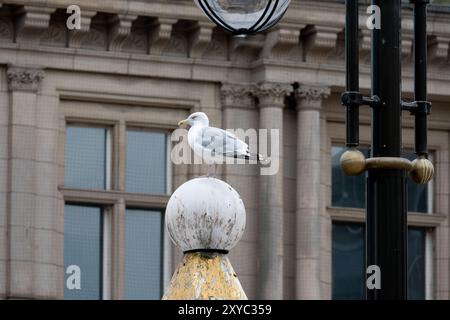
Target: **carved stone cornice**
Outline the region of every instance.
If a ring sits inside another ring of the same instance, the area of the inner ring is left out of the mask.
[[[428,58],[430,63],[438,65],[446,64],[450,63],[450,36],[442,36],[438,35],[432,37],[428,44]]]
[[[18,16],[17,18],[15,36],[15,43],[35,43],[39,44],[40,40],[44,33],[49,27],[50,20],[51,14],[57,9],[53,8],[39,7],[29,6],[25,6],[14,13]]]
[[[34,68],[20,67],[12,66],[8,66],[7,72],[8,86],[10,91],[17,91],[36,92],[40,89],[40,85],[45,75],[44,71],[42,69]]]
[[[231,37],[230,46],[230,60],[234,61],[246,59],[252,61],[256,59],[260,54],[264,47],[265,41],[265,36],[261,34],[251,36],[239,36]]]
[[[251,84],[241,84],[223,83],[220,89],[220,94],[221,98],[222,108],[254,108],[254,102],[255,86]]]
[[[341,27],[336,27],[313,25],[315,26],[309,26],[302,30],[301,35],[301,39],[303,46],[303,60],[310,62],[310,61],[314,62],[326,60],[336,49],[338,35],[341,31]]]
[[[256,85],[255,90],[255,95],[258,99],[258,105],[260,108],[271,107],[284,108],[285,104],[286,96],[290,94],[294,90],[290,84],[277,83],[267,82],[263,82]]]
[[[294,90],[294,96],[296,100],[297,104],[297,110],[299,111],[308,109],[312,109],[319,110],[322,105],[322,101],[330,96],[331,92],[330,87],[314,84],[300,84],[299,87]]]
[[[189,40],[189,57],[191,58],[198,59],[202,58],[203,55],[208,47],[210,46],[212,39],[213,30],[215,26],[212,22],[205,22],[201,21],[196,23],[196,25],[190,35]]]
[[[80,19],[80,29],[76,29],[72,30],[69,31],[69,35],[68,46],[71,48],[80,48],[84,38],[87,36],[90,30],[90,29],[92,18],[98,13],[94,11],[89,11],[83,10]]]
[[[271,31],[267,33],[266,39],[262,54],[262,58],[275,59],[288,59],[293,48],[300,45],[300,29],[304,29],[305,25],[297,26],[299,25],[285,25],[281,24],[281,25]]]
[[[121,51],[122,47],[126,40],[131,34],[131,29],[133,21],[137,19],[137,16],[131,15],[116,15],[108,22],[111,23],[111,28],[109,32],[109,42],[108,46],[110,51]]]
[[[153,55],[161,55],[164,50],[169,43],[171,39],[172,34],[173,26],[177,21],[176,19],[159,18],[151,23],[151,30],[149,36],[149,47],[150,45],[149,53]]]

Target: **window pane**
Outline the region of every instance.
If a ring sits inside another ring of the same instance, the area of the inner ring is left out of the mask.
[[[346,150],[346,148],[333,146],[332,149],[332,206],[339,207],[361,208],[365,208],[366,175],[362,174],[358,176],[351,177],[344,174],[340,167],[340,157]],[[428,208],[428,192],[427,185],[420,185],[407,178],[408,196],[408,212],[421,212],[426,213]],[[412,152],[406,151],[402,156],[410,160],[414,160],[417,156]],[[360,150],[366,157],[369,157],[369,148],[361,148]]]
[[[70,290],[67,285],[67,281],[71,274],[65,274],[64,299],[101,299],[101,265],[102,257],[101,220],[102,216],[100,207],[88,207],[73,205],[66,205],[64,215],[64,260],[65,272],[69,266],[75,265],[79,267],[81,272],[81,290],[74,289]]]
[[[422,229],[416,229],[410,228],[408,234],[408,299],[412,299],[421,300],[425,299],[425,236],[426,232]]]
[[[346,150],[346,148],[340,147],[332,147],[332,206],[340,207],[363,208],[365,207],[365,174],[351,177],[344,174],[340,166],[340,159],[342,155]],[[359,149],[367,158],[368,156],[368,149]]]
[[[332,243],[332,295],[333,299],[364,299],[365,295],[364,267],[365,263],[365,240],[364,242],[365,233],[364,226],[359,224],[333,224],[332,231],[333,242]]]
[[[124,297],[127,299],[161,299],[162,249],[162,213],[158,211],[127,209],[126,214],[125,245],[125,290]]]
[[[65,157],[65,186],[86,189],[104,189],[105,185],[106,141],[106,128],[94,127],[86,127],[68,126],[66,130]]]
[[[332,229],[332,299],[365,299],[365,226],[361,224],[341,223],[334,223]],[[425,299],[425,230],[417,228],[408,228],[408,299]]]
[[[146,131],[127,130],[127,143],[126,148],[127,152],[126,169],[126,191],[131,192],[153,194],[166,194],[166,135],[162,133]]]

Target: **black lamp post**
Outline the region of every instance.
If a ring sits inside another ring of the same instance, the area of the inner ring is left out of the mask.
[[[346,0],[347,11],[346,29],[347,90],[342,96],[342,102],[346,107],[347,146],[349,150],[341,157],[341,167],[348,175],[355,175],[367,170],[366,266],[378,266],[381,273],[381,288],[367,288],[367,299],[373,300],[384,299],[407,299],[407,201],[406,172],[418,183],[427,183],[433,176],[433,165],[427,159],[427,116],[430,112],[431,105],[427,100],[426,85],[427,81],[426,76],[427,43],[426,36],[426,12],[427,0],[412,0],[414,7],[414,53],[415,75],[415,102],[404,103],[401,98],[401,0],[373,0],[371,4],[380,7],[381,17],[381,28],[372,30],[372,98],[364,97],[359,93],[358,80],[358,1]],[[372,108],[372,131],[371,158],[366,159],[355,149],[359,144],[358,126],[359,108],[363,104]],[[410,111],[415,117],[415,152],[418,158],[414,162],[401,158],[402,146],[401,119],[403,110]]]
[[[346,116],[347,150],[341,157],[341,167],[347,175],[358,175],[367,170],[366,262],[367,266],[378,266],[380,271],[381,288],[367,288],[367,299],[407,299],[407,203],[406,172],[416,183],[426,183],[432,178],[434,171],[433,165],[427,158],[427,116],[430,112],[431,104],[427,102],[426,81],[426,54],[427,50],[426,27],[426,7],[429,0],[410,0],[414,5],[414,25],[415,101],[408,103],[401,101],[401,0],[372,0],[372,4],[380,7],[381,17],[381,29],[372,29],[372,90],[371,97],[365,97],[359,91],[359,10],[358,0],[346,0],[346,91],[342,95],[342,104],[346,106]],[[224,29],[236,35],[257,33],[270,28],[282,17],[290,1],[285,0],[195,0],[198,6],[206,13],[209,18]],[[402,146],[401,119],[403,109],[412,113],[415,118],[415,152],[418,158],[412,162],[401,157]],[[366,159],[362,153],[356,149],[359,144],[359,109],[363,104],[372,108],[372,141],[370,158]]]

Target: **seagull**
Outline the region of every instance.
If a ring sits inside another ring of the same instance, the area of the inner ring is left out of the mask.
[[[226,163],[226,158],[252,160],[256,160],[260,164],[266,164],[270,161],[259,154],[250,153],[249,147],[246,143],[239,139],[232,133],[219,128],[209,126],[209,120],[206,114],[202,112],[198,112],[191,114],[186,120],[181,120],[178,124],[179,127],[189,126],[188,137],[188,143],[194,153],[202,159],[208,164],[221,164]]]

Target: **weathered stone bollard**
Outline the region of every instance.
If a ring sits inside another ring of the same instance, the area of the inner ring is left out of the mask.
[[[227,256],[228,251],[235,246],[242,236],[245,228],[246,218],[244,205],[238,193],[227,183],[212,177],[201,177],[189,181],[180,186],[171,196],[166,209],[166,225],[172,240],[184,253],[184,257],[175,271],[168,289],[162,299],[167,300],[246,300],[247,298]]]

